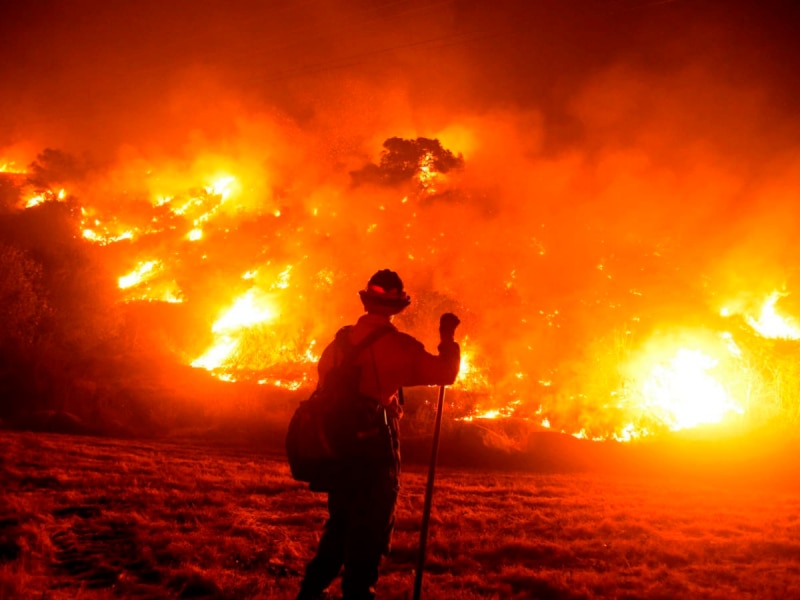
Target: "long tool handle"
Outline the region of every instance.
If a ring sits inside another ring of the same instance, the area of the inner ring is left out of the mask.
[[[422,521],[420,534],[419,555],[415,579],[413,599],[420,600],[426,553],[427,536],[429,527],[430,517],[434,487],[435,471],[437,459],[445,390],[445,385],[439,386],[438,402],[433,441],[424,504]]]

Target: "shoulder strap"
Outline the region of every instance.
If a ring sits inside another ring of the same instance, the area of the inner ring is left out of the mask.
[[[394,329],[392,326],[386,326],[375,329],[371,332],[361,341],[357,344],[350,344],[348,337],[350,327],[345,327],[339,330],[336,335],[336,341],[343,353],[343,359],[341,364],[347,363],[353,361],[359,354],[363,350],[374,343],[381,337]]]

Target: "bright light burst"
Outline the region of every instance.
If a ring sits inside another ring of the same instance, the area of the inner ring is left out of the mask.
[[[95,229],[89,228],[85,228],[82,232],[82,237],[87,240],[104,246],[116,242],[124,240],[132,240],[134,237],[134,232],[130,230],[125,231],[117,235],[112,235],[107,233],[98,233]]]
[[[454,387],[465,390],[472,391],[486,391],[489,387],[489,383],[487,373],[476,364],[475,359],[476,352],[474,346],[470,342],[469,338],[466,335],[460,343],[461,349],[461,361],[459,373]]]
[[[9,161],[5,160],[0,162],[0,173],[16,174],[17,175],[26,174],[28,170],[23,167],[18,167],[15,161]]]
[[[25,202],[25,208],[31,208],[39,205],[45,202],[54,201],[63,201],[66,197],[66,191],[62,188],[57,192],[50,190],[41,191],[28,198]]]
[[[144,262],[140,262],[134,270],[128,274],[119,278],[118,283],[119,288],[126,289],[138,285],[154,276],[161,265],[160,261],[156,260],[151,260]]]
[[[270,298],[264,294],[257,288],[251,288],[234,302],[233,306],[226,311],[214,324],[211,330],[215,333],[224,333],[246,328],[272,320],[277,316],[278,312],[272,303]]]
[[[628,441],[651,434],[641,423],[659,423],[673,431],[721,422],[731,415],[745,412],[722,382],[729,359],[716,359],[728,353],[731,361],[741,360],[742,352],[731,333],[718,334],[722,341],[715,351],[705,351],[713,346],[685,344],[658,348],[640,363],[625,401],[616,407],[624,411],[614,426],[603,431],[589,427],[571,435],[584,439],[610,439]],[[311,382],[304,375],[295,377],[282,369],[283,363],[314,363],[320,359],[313,339],[305,345],[284,342],[281,337],[283,322],[274,323],[281,314],[279,301],[285,291],[305,278],[289,264],[282,271],[273,265],[278,274],[272,282],[264,282],[269,269],[253,267],[241,276],[251,287],[222,310],[211,328],[213,342],[191,365],[209,370],[218,378],[233,382],[246,371],[275,366],[278,374],[261,375],[260,382],[292,390]],[[149,222],[137,222],[137,227],[111,219],[107,223],[84,213],[80,228],[84,239],[103,246],[121,240],[137,240],[176,229],[175,238],[195,242],[191,249],[207,247],[222,236],[213,220],[224,212],[232,212],[230,198],[243,192],[241,182],[216,166],[198,181],[186,185],[187,193],[174,193],[179,187],[170,181],[170,195],[151,196],[155,207],[162,207]],[[493,364],[486,351],[466,337],[461,340],[462,362],[455,388],[482,401],[462,420],[516,418],[530,419],[518,405],[532,400],[524,380],[536,381],[535,366],[512,372],[514,389],[495,397],[499,384],[490,377],[489,365]],[[183,296],[175,281],[167,282],[171,259],[164,254],[164,263],[154,259],[138,263],[134,269],[117,280],[130,301],[183,302]],[[792,318],[779,314],[775,306],[784,293],[774,291],[752,315],[739,313],[762,337],[800,339],[800,325]],[[428,153],[419,161],[417,177],[422,190],[433,194],[443,178],[436,171],[432,153]],[[31,193],[25,204],[29,208],[47,201],[65,200],[65,190]],[[246,363],[255,339],[263,334],[276,344],[268,350],[259,349],[259,362]],[[502,283],[509,291],[518,285],[516,270],[511,269]],[[558,417],[557,411],[548,416],[539,410],[536,419],[545,430],[551,428],[550,417]],[[333,271],[319,271],[318,280],[328,288],[333,284]],[[549,326],[556,324],[557,311],[542,315]],[[367,231],[381,231],[382,224],[368,222]],[[313,207],[312,215],[329,214],[325,208]],[[537,254],[544,254],[542,243],[534,240]],[[545,388],[551,386],[550,379],[538,381]],[[276,218],[282,215],[278,207],[272,213]],[[268,323],[271,327],[247,331]],[[0,171],[11,168],[4,163]],[[554,420],[559,429],[565,425]],[[399,203],[409,203],[408,196]]]
[[[223,201],[227,200],[236,189],[238,183],[235,177],[225,175],[227,176],[221,176],[217,178],[207,187],[205,189],[208,194],[220,196]]]
[[[719,362],[699,350],[682,348],[665,364],[656,364],[643,384],[644,409],[671,429],[676,430],[697,427],[697,425],[719,423],[729,412],[743,413],[743,409],[730,397],[722,385],[711,373]],[[629,437],[632,432],[627,430],[625,437]]]
[[[419,169],[417,175],[418,180],[427,193],[432,194],[436,193],[435,185],[439,174],[434,167],[434,157],[431,152],[427,152],[419,161]]]
[[[790,317],[785,317],[779,314],[776,309],[776,304],[780,298],[787,294],[775,291],[763,302],[758,318],[747,316],[745,321],[763,337],[772,338],[791,339],[795,340],[800,339],[800,329],[795,320]]]
[[[215,335],[215,340],[211,347],[206,350],[203,355],[192,362],[191,366],[214,371],[226,365],[239,347],[239,333],[251,327],[271,321],[277,317],[279,312],[271,297],[255,287],[242,294],[217,320],[212,327],[212,331]]]
[[[225,364],[229,357],[234,354],[238,346],[238,340],[228,334],[217,338],[214,344],[200,357],[195,360],[191,363],[192,367],[214,370]]]

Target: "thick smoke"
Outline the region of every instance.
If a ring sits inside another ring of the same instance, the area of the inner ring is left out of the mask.
[[[757,303],[765,294],[796,282],[798,160],[795,145],[798,123],[790,101],[796,87],[785,64],[792,43],[778,33],[791,7],[718,9],[709,3],[584,2],[563,7],[511,2],[493,10],[473,2],[349,3],[345,11],[317,1],[280,9],[251,4],[138,3],[123,10],[94,2],[15,9],[16,33],[5,41],[19,59],[3,68],[9,82],[0,120],[6,154],[24,164],[35,146],[63,148],[95,165],[70,190],[98,221],[150,219],[154,198],[187,196],[224,175],[236,176],[237,187],[204,228],[203,242],[191,247],[179,229],[110,247],[106,261],[121,275],[148,258],[173,257],[167,277],[182,290],[199,332],[174,344],[179,361],[189,362],[210,342],[210,325],[222,309],[253,284],[278,298],[282,317],[261,332],[273,347],[263,353],[303,352],[311,339],[322,345],[360,310],[355,293],[376,268],[399,270],[416,304],[400,322],[433,347],[436,316],[447,309],[462,315],[465,346],[485,382],[476,388],[481,409],[523,400],[517,412],[527,416],[541,410],[561,428],[608,430],[607,399],[626,376],[618,363],[669,327],[713,326],[723,303]],[[465,162],[428,185],[415,178],[390,186],[357,182],[351,174],[379,161],[385,139],[435,139]],[[254,369],[265,364],[259,354],[241,359]]]

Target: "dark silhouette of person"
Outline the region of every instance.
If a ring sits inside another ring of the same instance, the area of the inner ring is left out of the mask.
[[[385,268],[377,272],[369,280],[365,289],[359,292],[366,313],[354,325],[343,328],[337,336],[346,335],[351,345],[356,345],[379,329],[386,329],[381,335],[351,359],[360,369],[359,393],[374,400],[378,417],[384,424],[385,439],[374,445],[364,444],[362,453],[342,466],[328,492],[329,518],[325,524],[316,555],[307,565],[297,600],[319,598],[342,571],[343,599],[350,600],[374,598],[382,556],[388,553],[399,486],[400,457],[399,446],[399,420],[403,413],[397,396],[401,387],[419,385],[449,385],[455,381],[460,367],[460,347],[454,340],[455,329],[460,322],[454,314],[446,313],[440,318],[440,342],[437,355],[427,352],[422,343],[391,325],[392,316],[402,311],[411,303],[398,274]],[[326,375],[341,360],[342,354],[335,340],[323,352],[318,365],[320,387],[325,385]]]

